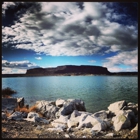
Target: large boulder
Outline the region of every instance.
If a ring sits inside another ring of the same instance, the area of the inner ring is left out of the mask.
[[[83,115],[82,117],[82,114],[80,120],[79,118],[79,123],[78,127],[79,129],[83,127],[91,128],[95,125],[101,122],[102,120],[96,117],[93,117],[89,115]]]
[[[121,111],[120,110],[116,116],[112,118],[114,130],[116,131],[120,131],[122,129],[130,128],[131,124],[131,122],[128,116],[130,116],[126,114],[128,113],[122,110]]]
[[[114,113],[114,114],[118,114],[116,113],[121,110],[121,108],[122,110],[125,105],[126,107],[126,101],[124,100],[122,101],[118,101],[109,105],[108,110]]]
[[[97,117],[101,119],[102,120],[107,119],[107,114],[105,110],[104,110],[97,112],[92,115],[93,117]]]
[[[55,116],[56,112],[60,109],[59,108],[55,106],[55,102],[47,101],[43,100],[41,101],[37,101],[35,106],[36,106],[38,112],[39,112],[45,116],[45,117],[49,119],[52,118],[50,119],[55,118]]]
[[[83,101],[82,100],[74,99],[70,99],[66,100],[66,101],[61,109],[61,110],[60,114],[66,116],[64,115],[69,115],[75,110],[82,111],[86,111],[85,105]]]
[[[65,116],[61,115],[59,118],[54,120],[53,122],[60,123],[65,123],[66,124],[69,118],[69,116]]]

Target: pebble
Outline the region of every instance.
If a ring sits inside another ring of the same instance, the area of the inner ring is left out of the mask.
[[[68,134],[65,134],[66,139],[67,138],[70,138]]]
[[[109,133],[104,136],[106,137],[113,137],[114,135],[114,133]]]

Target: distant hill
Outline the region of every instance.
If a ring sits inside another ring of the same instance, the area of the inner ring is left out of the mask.
[[[83,65],[79,66],[71,65],[63,65],[65,66],[60,66],[53,68],[39,68],[31,69],[27,70],[26,75],[80,75],[95,74],[110,74],[110,73],[107,69],[107,68],[99,66],[93,66]]]
[[[115,75],[138,75],[138,72],[117,72],[113,73],[109,72],[107,68],[105,67],[97,66],[83,65],[79,66],[71,65],[63,65],[65,66],[60,66],[53,68],[38,68],[30,69],[26,71],[26,74],[2,74],[2,77],[19,77],[36,76],[50,76],[57,75],[55,76],[64,75],[68,76],[77,75],[112,75],[110,76]]]

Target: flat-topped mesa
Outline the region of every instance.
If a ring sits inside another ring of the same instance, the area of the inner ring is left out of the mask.
[[[60,75],[58,74],[63,75],[77,75],[92,74],[110,74],[110,73],[107,69],[106,67],[97,66],[83,65],[79,66],[71,65],[63,65],[65,66],[60,66],[53,68],[36,68],[27,70],[26,75]]]

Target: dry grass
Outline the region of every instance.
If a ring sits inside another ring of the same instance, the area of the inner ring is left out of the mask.
[[[7,117],[9,117],[11,114],[7,111],[5,112]]]
[[[33,107],[32,105],[29,109],[29,112],[34,111],[36,112],[37,110],[37,108],[35,104]]]
[[[35,105],[33,106],[32,106],[29,108],[25,107],[25,106],[21,108],[21,107],[18,106],[15,110],[16,111],[24,112],[28,113],[31,112],[37,112],[37,106]],[[40,113],[39,114],[42,118],[43,115]]]
[[[38,113],[40,117],[43,117],[43,114],[39,112],[37,112],[37,108],[37,106],[36,105],[32,106],[29,108],[25,107],[27,106],[21,107],[18,106],[18,107],[13,110],[16,111],[28,113],[31,112],[36,112]],[[9,117],[11,114],[7,111],[5,111],[7,117]]]

